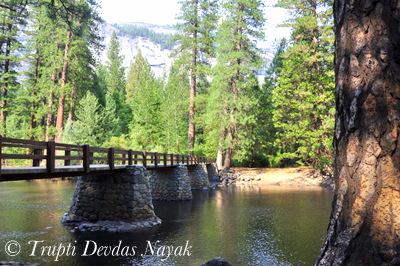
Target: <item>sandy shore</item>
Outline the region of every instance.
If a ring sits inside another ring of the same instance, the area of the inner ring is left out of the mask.
[[[304,167],[282,168],[246,168],[236,167],[231,169],[240,173],[242,177],[246,176],[253,177],[261,177],[261,185],[268,185],[291,186],[328,186],[331,182],[327,176],[323,176],[317,171],[310,167]]]

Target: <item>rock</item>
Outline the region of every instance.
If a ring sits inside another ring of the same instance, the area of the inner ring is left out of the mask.
[[[255,179],[257,181],[261,181],[261,178],[258,176],[256,176]]]
[[[217,257],[207,262],[206,263],[201,265],[202,266],[231,266],[233,265],[229,263],[229,262],[224,259],[220,257]]]
[[[88,219],[90,220],[88,221],[96,221],[97,219],[97,215],[95,214],[91,214]]]
[[[107,232],[108,231],[110,233],[116,233],[118,230],[115,228],[108,228]]]

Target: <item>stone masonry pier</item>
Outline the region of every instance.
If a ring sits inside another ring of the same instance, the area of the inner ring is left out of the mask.
[[[129,166],[125,171],[118,173],[79,177],[71,206],[69,212],[63,216],[62,221],[64,225],[76,227],[80,230],[105,231],[124,232],[142,228],[151,227],[160,224],[161,220],[155,216],[148,173],[146,169],[142,166]]]
[[[216,169],[212,164],[186,165],[181,164],[165,168],[155,168],[147,169],[143,166],[132,165],[115,172],[81,176],[78,180],[70,209],[62,218],[62,223],[68,227],[83,231],[95,231],[126,232],[158,225],[162,222],[154,213],[153,200],[192,200],[192,189],[202,189],[209,186],[209,182],[216,173]]]
[[[191,200],[192,198],[190,179],[188,172],[188,169],[186,165],[178,165],[167,169],[163,168],[148,170],[149,174],[153,200]]]
[[[214,177],[218,178],[218,172],[217,167],[215,163],[209,163],[211,164],[206,164],[207,173],[208,175],[208,180],[211,181],[209,182],[214,181]]]
[[[188,172],[188,173],[190,180],[191,189],[202,189],[209,186],[209,182],[207,170],[207,165],[203,164],[199,165],[193,165],[187,166]]]

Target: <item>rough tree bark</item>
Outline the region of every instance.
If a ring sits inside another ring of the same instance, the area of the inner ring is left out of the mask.
[[[35,118],[36,102],[34,101],[31,102],[30,125],[30,139],[33,140],[35,139],[33,130],[36,128],[36,120]],[[36,88],[38,76],[39,61],[39,57],[35,59],[35,64],[33,82],[33,92],[32,92],[35,98],[36,98],[37,94]]]
[[[191,75],[190,93],[189,112],[189,117],[188,140],[188,155],[194,155],[195,128],[194,115],[195,117],[195,99],[196,95],[197,73],[197,38],[198,30],[197,32],[198,22],[198,4],[199,6],[198,0],[195,0],[195,18],[193,22],[193,40],[195,43],[192,48]]]
[[[221,130],[220,137],[218,145],[218,149],[216,161],[217,168],[218,170],[222,170],[223,168],[223,143],[225,136],[225,131],[226,131],[224,127],[222,127]]]
[[[0,133],[4,136],[6,135],[6,121],[8,113],[6,109],[7,107],[8,84],[9,80],[9,79],[4,77],[4,81],[2,85],[2,90],[1,94],[2,98],[1,105],[1,113],[0,111],[1,123],[3,132]],[[11,37],[8,37],[6,43],[6,47],[4,65],[4,73],[5,75],[9,73],[10,69],[10,57],[9,59],[11,48]],[[6,32],[11,33],[13,25],[14,24],[10,23],[7,25],[8,31]]]
[[[61,83],[61,94],[59,97],[59,102],[57,118],[56,125],[57,135],[56,133],[55,141],[58,142],[60,141],[60,136],[62,132],[63,124],[64,120],[65,100],[65,86],[67,82],[68,72],[68,53],[70,49],[71,35],[71,31],[67,31],[67,38],[64,51],[64,59],[62,72]]]
[[[337,110],[334,142],[335,156],[334,167],[335,189],[330,223],[325,241],[316,265],[400,265],[400,143],[399,138],[400,112],[400,11],[397,1],[383,0],[377,1],[337,0],[334,5],[336,40],[335,69],[336,73],[336,106]]]

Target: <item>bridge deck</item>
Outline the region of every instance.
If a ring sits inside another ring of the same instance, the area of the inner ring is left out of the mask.
[[[129,165],[144,165],[147,169],[171,167],[179,164],[192,165],[210,163],[212,159],[199,156],[172,154],[142,151],[124,150],[109,148],[92,147],[88,144],[82,145],[76,145],[57,143],[52,140],[45,142],[8,138],[0,136],[0,181],[20,180],[44,178],[67,177],[93,174],[110,173],[123,170]],[[31,161],[32,167],[4,167],[2,164],[8,160],[21,161]],[[46,167],[41,167],[44,163]]]
[[[102,165],[90,165],[90,172],[85,172],[83,165],[63,166],[58,166],[54,168],[54,173],[48,173],[48,169],[45,167],[6,167],[1,169],[0,181],[12,181],[19,180],[36,179],[40,179],[62,177],[71,177],[85,175],[94,175],[104,173],[117,172],[126,169],[129,165],[114,165],[114,169],[110,169],[109,165]],[[176,164],[172,165],[170,164],[162,165],[158,164],[157,167],[153,164],[147,164],[146,169],[164,168],[169,167],[173,167],[177,166]],[[142,166],[140,165],[134,165],[137,166]]]

